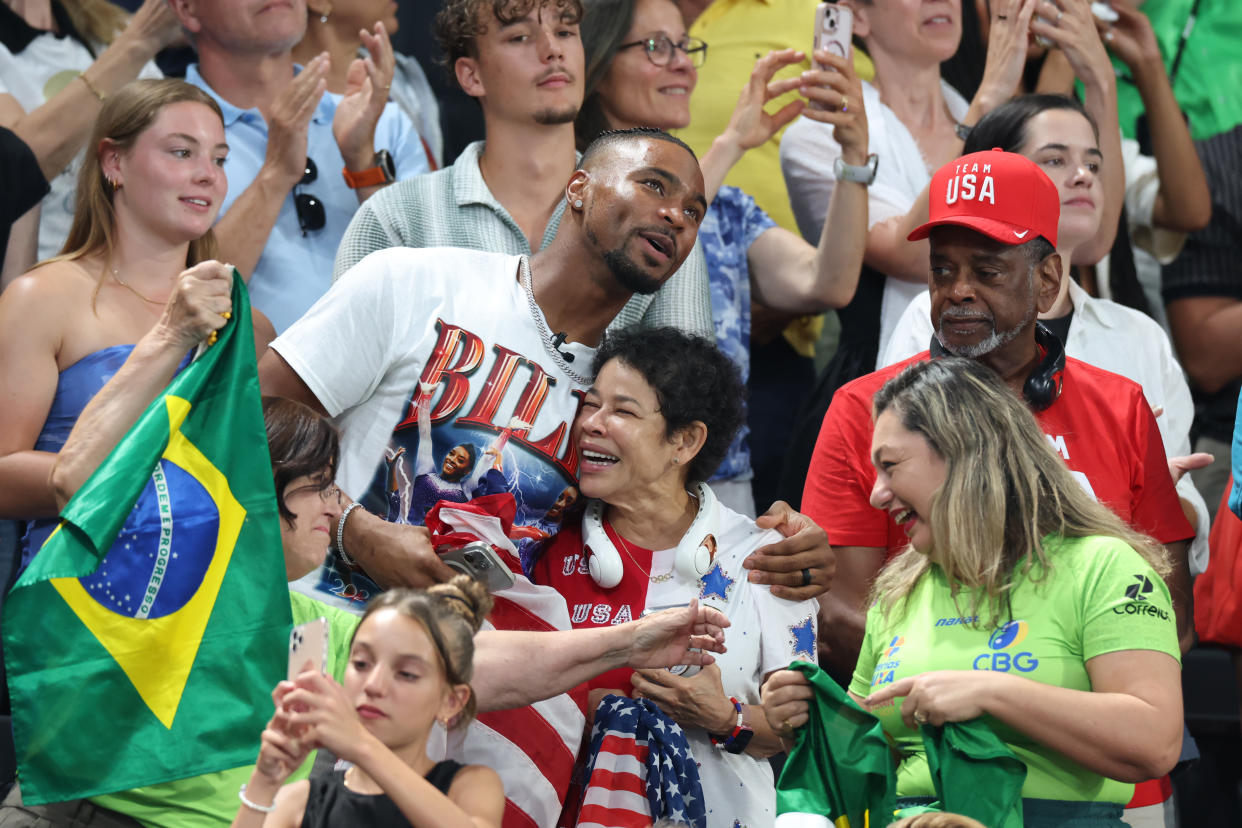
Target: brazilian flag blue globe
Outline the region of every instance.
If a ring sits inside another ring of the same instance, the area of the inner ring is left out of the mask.
[[[214,346],[205,349],[165,389],[64,509],[59,526],[45,542],[4,603],[3,632],[23,801],[35,805],[97,795],[236,767],[253,761],[257,737],[271,713],[270,690],[284,674],[290,611],[277,512],[257,378],[249,301],[241,277],[233,272],[233,313]]]

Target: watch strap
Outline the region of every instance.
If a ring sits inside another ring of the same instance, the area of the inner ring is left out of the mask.
[[[878,164],[878,155],[873,153],[868,156],[867,162],[863,165],[854,165],[846,164],[839,155],[835,160],[833,171],[837,180],[859,183],[868,186],[874,181]]]
[[[379,186],[393,182],[396,178],[395,164],[391,155],[386,149],[382,149],[374,154],[372,167],[356,172],[350,170],[346,167],[342,171],[344,179],[350,188],[357,189],[366,187]]]
[[[350,188],[355,189],[382,185],[390,182],[386,172],[382,166],[375,166],[355,173],[347,168],[343,168],[342,173],[347,184]]]

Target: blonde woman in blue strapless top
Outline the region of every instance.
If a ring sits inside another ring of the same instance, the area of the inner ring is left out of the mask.
[[[230,305],[231,267],[212,261],[216,245],[210,231],[227,188],[224,166],[227,150],[220,109],[208,95],[180,80],[136,80],[108,98],[94,128],[78,184],[74,223],[62,252],[14,281],[0,298],[0,518],[27,520],[20,565],[25,566],[50,532],[58,510],[49,476],[55,457],[84,406],[128,358],[149,360],[153,370],[144,373],[166,384],[196,345],[224,323]],[[151,330],[159,329],[158,347],[134,347]],[[263,348],[270,336],[256,335]]]

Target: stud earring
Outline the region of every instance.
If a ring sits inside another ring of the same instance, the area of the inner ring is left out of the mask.
[[[332,10],[331,4],[328,4],[325,10],[321,13],[320,18],[320,23],[325,24],[327,23]]]
[[[576,199],[573,204],[575,209],[581,209],[583,205],[583,201],[580,199]]]

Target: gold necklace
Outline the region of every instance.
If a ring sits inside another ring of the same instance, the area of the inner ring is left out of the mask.
[[[111,272],[115,281],[133,293],[141,299],[151,304],[162,306],[167,302],[154,300],[146,296],[140,292],[119,276],[118,269],[112,268]]]
[[[655,575],[641,567],[629,549],[627,544],[622,536],[613,529],[618,540],[621,544],[622,549],[634,565],[640,572],[648,577],[651,583],[663,583],[673,579],[673,571]]]

